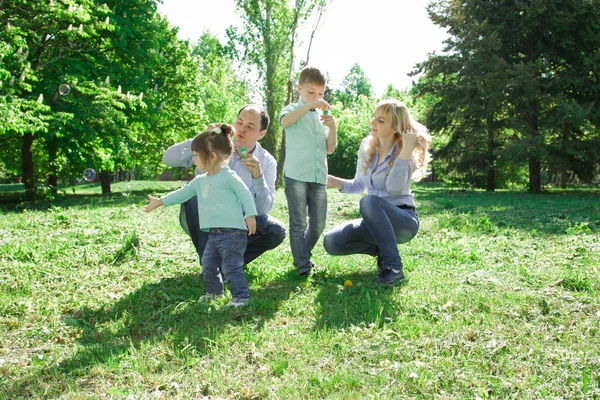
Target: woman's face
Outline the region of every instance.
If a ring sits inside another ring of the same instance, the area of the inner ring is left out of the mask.
[[[396,128],[392,125],[391,118],[384,114],[381,109],[375,109],[374,117],[371,122],[371,135],[380,138],[384,138],[392,136],[397,132]]]

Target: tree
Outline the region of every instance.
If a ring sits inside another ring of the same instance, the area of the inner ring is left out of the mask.
[[[373,99],[373,93],[372,84],[358,63],[355,63],[351,68],[349,73],[343,79],[341,87],[336,91],[335,98],[339,101],[343,103],[345,107],[351,108],[357,111],[359,96],[364,96],[368,99]]]
[[[204,120],[200,92],[197,85],[199,71],[191,56],[188,44],[176,38],[176,31],[157,13],[155,1],[109,0],[101,6],[90,0],[80,1],[77,6],[56,1],[40,2],[15,0],[0,2],[0,23],[9,27],[0,37],[8,46],[11,63],[3,63],[10,76],[6,104],[10,104],[13,110],[23,110],[24,105],[39,113],[23,120],[33,122],[10,131],[9,137],[22,137],[22,168],[28,196],[35,194],[35,179],[47,174],[49,185],[56,187],[59,174],[64,178],[80,174],[86,167],[93,166],[99,170],[103,193],[110,192],[110,173],[117,168],[132,168],[138,162],[158,164],[164,144],[164,138],[177,129],[195,131]],[[69,88],[68,93],[60,90],[61,85]],[[41,102],[45,107],[30,108]],[[37,164],[34,169],[34,151]]]
[[[479,138],[478,132],[487,132],[488,151],[485,158],[488,171],[488,186],[491,179],[490,168],[495,164],[499,135],[510,135],[515,143],[508,143],[506,149],[514,150],[527,162],[529,171],[529,187],[532,192],[541,192],[541,163],[549,161],[547,143],[549,135],[550,112],[561,98],[567,97],[579,103],[594,101],[598,96],[598,68],[594,63],[599,43],[598,0],[582,1],[571,0],[532,1],[478,1],[470,0],[458,2],[448,0],[431,3],[429,13],[435,23],[447,28],[452,37],[448,40],[444,54],[431,56],[422,66],[430,69],[426,90],[439,96],[441,103],[432,114],[439,116],[444,113],[450,113],[439,120],[438,126],[446,126],[454,132],[450,143],[477,144],[472,138]]]
[[[244,21],[244,30],[239,33],[236,27],[231,27],[226,31],[230,40],[229,46],[230,52],[242,62],[255,68],[260,82],[261,91],[268,114],[275,120],[284,105],[293,56],[293,50],[299,24],[309,16],[317,2],[312,0],[296,0],[292,3],[285,0],[237,0],[236,3]],[[281,130],[278,123],[271,123],[265,138],[260,142],[271,154],[276,154],[280,142]]]

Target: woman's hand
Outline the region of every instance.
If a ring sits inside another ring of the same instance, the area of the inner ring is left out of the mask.
[[[398,158],[403,160],[407,160],[411,159],[414,150],[417,144],[418,139],[416,131],[406,131],[401,134],[402,138],[402,149],[400,153]]]
[[[330,175],[328,175],[327,178],[327,186],[328,188],[333,187],[338,188],[336,189],[342,190],[344,185],[343,181],[342,181],[337,177]]]

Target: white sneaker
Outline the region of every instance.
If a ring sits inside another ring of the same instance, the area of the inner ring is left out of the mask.
[[[204,295],[199,297],[199,298],[197,301],[198,303],[207,302],[223,297],[223,294],[215,293],[208,293]]]
[[[249,299],[239,299],[233,298],[227,305],[227,307],[234,307],[236,308],[244,306],[249,303]]]

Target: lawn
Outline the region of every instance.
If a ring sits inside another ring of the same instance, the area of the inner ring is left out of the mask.
[[[421,183],[415,187],[422,228],[415,240],[400,247],[407,279],[395,287],[377,287],[375,259],[365,256],[330,257],[318,243],[313,260],[323,268],[309,279],[299,277],[293,268],[288,238],[280,247],[245,267],[252,299],[247,308],[226,309],[227,297],[203,305],[195,301],[205,291],[193,246],[178,225],[178,206],[143,214],[146,193],[161,194],[180,186],[182,182],[122,182],[113,184],[113,195],[102,196],[98,185],[88,184],[67,190],[51,202],[19,203],[2,201],[2,194],[14,196],[11,184],[0,188],[0,398],[119,398],[354,399],[600,398],[600,189],[591,188],[534,195],[522,192],[460,191]],[[342,221],[358,217],[358,196],[342,195],[330,189],[328,229]],[[287,208],[283,191],[279,189],[273,215],[287,224]]]

